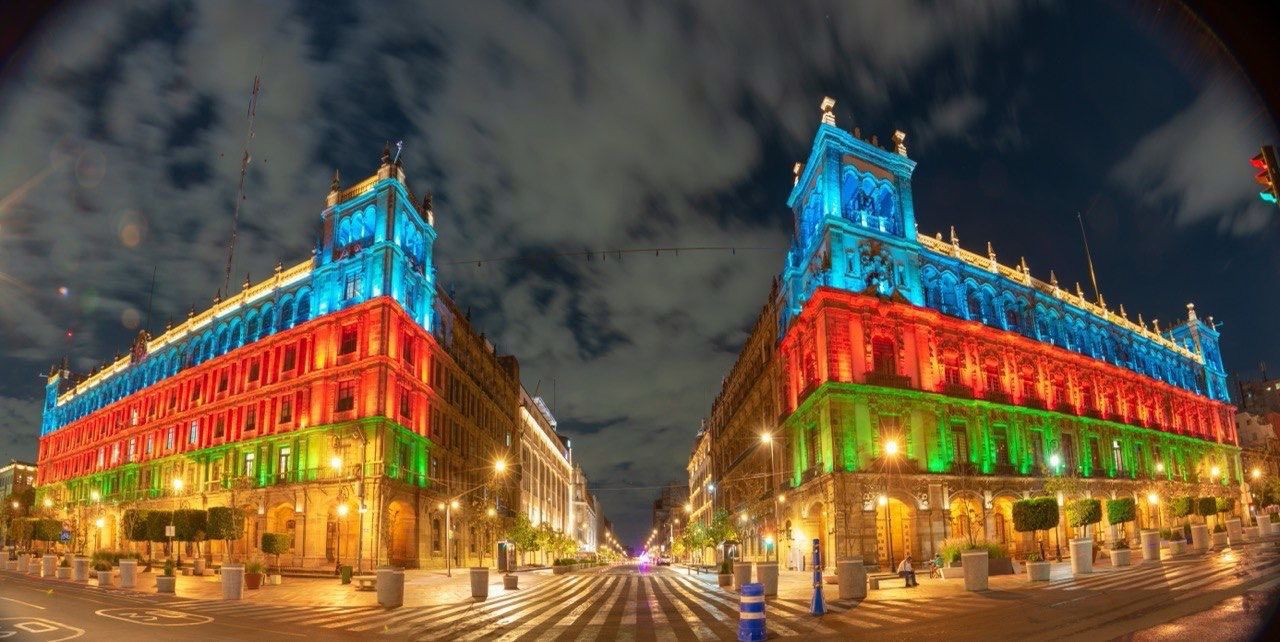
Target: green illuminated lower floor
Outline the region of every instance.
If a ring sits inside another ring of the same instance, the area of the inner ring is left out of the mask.
[[[1020,476],[1050,475],[1116,479],[1158,480],[1229,485],[1243,481],[1238,447],[1121,423],[975,399],[966,399],[912,390],[831,381],[814,390],[782,424],[788,438],[793,488],[820,474],[834,472],[911,472]]]

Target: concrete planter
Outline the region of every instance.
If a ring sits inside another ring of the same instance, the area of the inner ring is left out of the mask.
[[[120,584],[121,588],[134,588],[136,584],[137,564],[137,560],[133,559],[122,559],[119,561],[120,577]]]
[[[568,573],[573,569],[568,565],[556,565],[552,567],[553,575],[560,575]]]
[[[1196,524],[1191,526],[1192,540],[1192,550],[1199,552],[1205,552],[1210,547],[1210,540],[1208,526],[1205,524]]]
[[[734,575],[730,573],[731,574],[720,574],[717,576],[718,582],[719,587],[731,587],[733,583]]]
[[[50,578],[55,576],[58,561],[56,555],[50,554],[45,554],[42,559],[42,569],[41,574],[43,577]]]
[[[58,567],[56,570],[56,578],[62,580],[69,580],[71,577],[71,573],[72,569],[69,567]]]
[[[27,574],[39,576],[40,574],[42,562],[40,557],[32,555],[28,560],[26,572]]]
[[[174,594],[176,585],[176,577],[172,576],[162,576],[164,575],[156,577],[156,589],[157,593]]]
[[[1185,551],[1185,542],[1180,539],[1175,539],[1167,542],[1169,553],[1171,557],[1182,555]]]
[[[11,571],[18,571],[18,560],[6,560],[6,570]]]
[[[866,599],[868,589],[865,568],[862,558],[854,558],[837,561],[838,596],[840,600],[853,599]]]
[[[267,581],[268,585],[277,586],[282,585],[282,575],[278,573],[267,574]]]
[[[1074,539],[1070,541],[1071,559],[1071,565],[1073,574],[1088,574],[1092,573],[1093,540],[1089,538],[1082,539]]]
[[[1257,525],[1259,529],[1259,533],[1261,537],[1266,537],[1272,535],[1274,530],[1273,524],[1271,523],[1269,514],[1263,514],[1258,517],[1257,521]]]
[[[506,590],[518,590],[518,576],[513,574],[508,574],[503,577],[505,591]]]
[[[984,549],[975,551],[967,551],[962,553],[962,564],[964,571],[965,590],[970,591],[984,591],[988,589],[989,577],[988,573],[989,567],[989,552]]]
[[[739,591],[743,585],[751,583],[752,564],[748,563],[742,563],[741,562],[733,564],[733,581],[732,588]]]
[[[1225,548],[1228,544],[1228,532],[1216,532],[1211,535],[1212,546],[1215,548]]]
[[[203,575],[205,571],[206,563],[205,559],[202,557],[196,557],[193,563],[193,574],[199,576]]]
[[[489,569],[486,567],[472,567],[470,570],[470,576],[471,594],[473,598],[479,598],[483,599],[488,597],[489,589]]]
[[[1113,549],[1110,553],[1111,560],[1113,567],[1127,567],[1131,565],[1132,550],[1128,549]]]
[[[31,556],[28,554],[19,554],[17,557],[17,562],[15,570],[21,573],[27,573],[30,566],[30,560]]]
[[[238,600],[242,599],[244,587],[244,580],[245,570],[243,565],[226,565],[221,568],[220,574],[222,589],[222,596],[224,600]]]
[[[1245,541],[1257,541],[1260,535],[1258,527],[1255,526],[1251,527],[1246,527],[1242,529],[1243,537]]]
[[[1029,581],[1048,581],[1050,578],[1051,563],[1046,561],[1039,562],[1030,562],[1026,563],[1028,574]]]
[[[98,586],[101,588],[106,588],[111,586],[111,571],[107,570],[108,571],[96,571],[98,580]]]
[[[763,584],[764,596],[777,596],[779,569],[777,562],[758,562],[756,565],[756,576],[758,581]]]
[[[400,568],[380,568],[376,571],[377,581],[377,596],[378,604],[385,608],[396,608],[403,605],[404,595],[404,570]],[[473,595],[474,593],[474,573],[473,575]]]
[[[78,582],[87,582],[89,577],[88,573],[89,569],[89,558],[81,557],[77,557],[72,560],[72,580]]]
[[[1147,562],[1160,562],[1160,543],[1158,531],[1142,531],[1141,537],[1143,560]]]
[[[1240,544],[1243,540],[1243,536],[1241,520],[1237,518],[1228,519],[1225,523],[1229,540],[1231,544]]]

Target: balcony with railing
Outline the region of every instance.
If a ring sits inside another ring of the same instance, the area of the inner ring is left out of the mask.
[[[914,389],[910,376],[894,373],[873,371],[866,374],[866,384],[870,385],[893,388],[904,389]]]

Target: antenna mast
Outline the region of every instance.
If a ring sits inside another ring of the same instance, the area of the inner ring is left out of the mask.
[[[238,221],[242,202],[246,199],[244,186],[248,168],[251,161],[250,145],[255,135],[255,125],[256,105],[260,92],[260,76],[255,75],[250,99],[247,111],[248,127],[242,157],[237,198],[234,205],[233,214],[233,223],[227,264],[225,270],[223,292],[230,297],[229,281],[232,268],[238,233]]]
[[[1077,217],[1083,240],[1091,282],[1095,295],[1095,301],[1100,303],[1101,299],[1090,251],[1081,214],[1077,213]]]

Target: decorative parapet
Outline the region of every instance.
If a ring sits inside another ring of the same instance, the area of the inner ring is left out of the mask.
[[[1181,356],[1203,365],[1203,357],[1172,341],[1165,336],[1133,322],[1123,316],[1060,287],[1029,276],[1027,272],[998,263],[989,256],[982,256],[939,238],[918,234],[916,239],[926,249],[940,255],[954,257],[978,269],[991,272],[1017,283],[1021,283],[1042,293],[1084,310],[1106,322],[1133,332]]]

